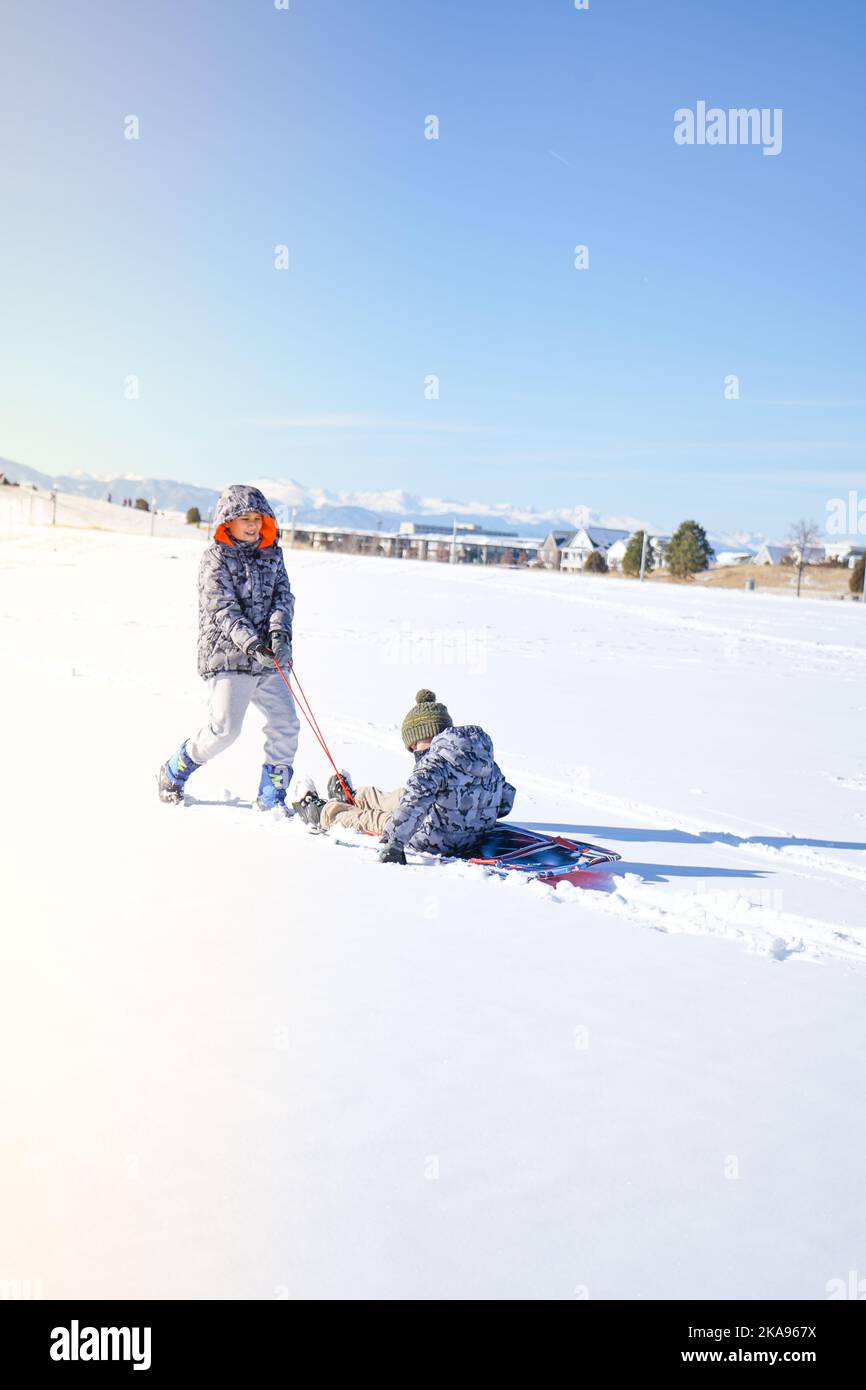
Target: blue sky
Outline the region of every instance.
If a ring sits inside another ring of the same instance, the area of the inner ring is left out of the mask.
[[[802,513],[824,522],[827,499],[865,486],[862,84],[866,23],[861,4],[727,0],[724,5],[595,0],[582,12],[568,0],[299,0],[282,12],[270,0],[33,4],[4,0],[0,100],[3,136],[0,280],[0,455],[49,471],[144,472],[217,486],[245,477],[279,476],[329,488],[404,488],[413,493],[550,506],[583,504],[668,525],[694,514],[712,529],[740,527],[782,533]],[[783,151],[768,158],[758,146],[677,146],[673,112],[702,100],[711,106],[783,109]],[[575,245],[589,246],[589,270],[573,269]],[[289,270],[274,269],[275,245],[289,246]],[[124,139],[124,117],[139,117],[140,139]],[[739,377],[740,399],[724,399],[727,375]],[[423,138],[429,114],[440,119],[439,140]],[[424,399],[428,375],[439,377],[439,400]],[[124,397],[127,375],[139,377],[139,400]]]

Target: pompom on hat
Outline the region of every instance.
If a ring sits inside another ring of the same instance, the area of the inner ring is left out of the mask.
[[[428,689],[421,689],[416,694],[416,703],[406,716],[403,722],[401,731],[404,744],[409,751],[420,741],[433,738],[438,734],[453,726],[453,721],[445,705],[436,701],[435,693]]]

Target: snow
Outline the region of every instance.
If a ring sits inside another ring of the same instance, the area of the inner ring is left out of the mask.
[[[55,502],[50,494],[22,486],[18,488],[4,488],[0,493],[0,537],[14,535],[33,526],[48,526],[52,524],[61,529],[73,527],[148,536],[185,538],[194,528],[186,524],[185,515],[174,511],[159,510],[152,512],[98,499],[79,494],[57,493]]]
[[[156,801],[155,768],[202,717],[202,685],[195,673],[195,574],[204,534],[187,530],[172,538],[14,524],[0,508],[0,672],[4,693],[4,917],[0,986],[4,1136],[1,1278],[40,1279],[46,1297],[608,1298],[826,1298],[828,1282],[863,1267],[866,1211],[862,1178],[866,935],[866,759],[862,740],[866,615],[855,605],[593,578],[290,552],[299,674],[338,759],[357,780],[396,786],[408,769],[398,726],[419,685],[431,685],[458,721],[483,723],[518,794],[514,820],[573,833],[621,852],[622,863],[555,891],[463,866],[397,868],[251,811],[261,754],[254,713],[239,743],[194,776],[182,810]],[[297,770],[325,782],[328,766],[305,730]]]

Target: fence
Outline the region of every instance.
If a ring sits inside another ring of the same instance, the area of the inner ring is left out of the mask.
[[[31,526],[55,526],[95,529],[145,536],[176,538],[206,537],[208,533],[205,523],[199,528],[187,524],[177,513],[149,512],[76,494],[46,492],[25,487],[3,486],[0,490],[0,531],[13,532]]]

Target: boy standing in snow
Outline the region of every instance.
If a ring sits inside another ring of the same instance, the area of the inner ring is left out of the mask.
[[[199,569],[198,673],[208,682],[209,705],[207,722],[159,770],[159,794],[162,801],[181,804],[187,779],[198,767],[231,745],[238,737],[250,702],[265,716],[265,753],[256,806],[288,815],[285,803],[298,741],[299,723],[291,694],[276,668],[275,660],[286,672],[292,665],[292,627],[294,603],[281,549],[277,546],[278,530],[274,512],[259,489],[235,484],[224,491],[216,505],[214,539],[202,556]]]
[[[401,728],[404,745],[415,757],[415,767],[404,787],[387,793],[367,786],[354,793],[355,805],[348,802],[336,775],[328,783],[329,801],[322,801],[312,784],[294,808],[308,825],[325,831],[332,825],[383,835],[384,845],[379,857],[382,862],[406,863],[405,848],[443,855],[468,854],[481,835],[512,810],[516,790],[505,779],[494,759],[491,737],[477,725],[455,727],[448,711],[431,690],[421,689]]]

